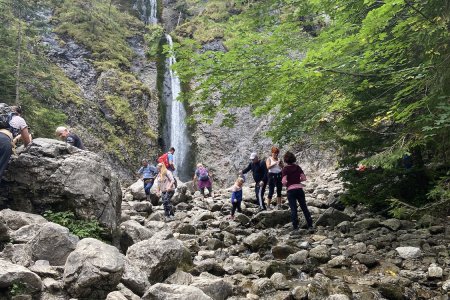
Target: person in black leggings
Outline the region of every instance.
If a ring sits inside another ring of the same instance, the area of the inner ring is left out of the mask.
[[[296,158],[294,154],[290,152],[286,152],[284,156],[284,161],[287,165],[283,168],[282,173],[282,179],[283,185],[287,186],[287,196],[291,212],[291,219],[293,226],[294,230],[297,230],[299,225],[298,219],[297,208],[297,200],[301,208],[305,217],[307,229],[312,230],[313,228],[313,222],[310,213],[306,204],[305,194],[303,190],[303,186],[301,182],[306,180],[306,177],[301,167],[296,164]]]
[[[271,157],[267,158],[266,165],[268,170],[269,186],[269,190],[267,208],[270,209],[270,206],[274,192],[276,186],[277,198],[277,203],[278,209],[281,209],[281,203],[282,181],[282,174],[283,162],[278,157],[279,153],[279,149],[277,147],[273,146],[271,150]]]

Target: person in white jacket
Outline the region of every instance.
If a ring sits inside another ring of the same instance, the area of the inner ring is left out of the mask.
[[[167,169],[164,163],[158,163],[157,167],[158,173],[156,177],[155,181],[157,188],[157,192],[158,196],[162,197],[163,204],[165,213],[166,221],[174,220],[174,212],[173,207],[171,203],[171,199],[175,192],[175,179],[171,171]]]

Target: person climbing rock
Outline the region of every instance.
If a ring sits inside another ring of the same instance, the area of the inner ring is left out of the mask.
[[[28,126],[25,120],[21,116],[22,112],[22,108],[19,106],[13,106],[10,113],[2,115],[2,125],[0,129],[0,185],[3,173],[7,166],[10,158],[13,152],[13,147],[15,147],[14,140],[16,138],[20,135],[20,138],[23,142],[26,148],[31,142],[31,136],[28,130]]]
[[[242,197],[242,187],[244,183],[244,179],[242,177],[238,177],[233,186],[228,189],[228,190],[232,192],[231,197],[231,201],[232,207],[230,219],[234,219],[236,210],[241,213],[242,211],[241,207]]]
[[[84,145],[82,141],[76,134],[69,131],[66,127],[60,126],[61,127],[57,127],[55,132],[57,137],[62,140],[63,140],[69,144],[80,149],[85,150],[85,149]]]
[[[269,210],[275,189],[276,187],[277,199],[277,205],[278,209],[281,209],[281,202],[282,182],[282,178],[281,173],[283,166],[283,162],[278,157],[279,153],[279,149],[277,147],[273,146],[271,150],[271,156],[266,160],[266,164],[268,171],[268,176],[269,190],[267,206]]]
[[[209,170],[205,167],[204,167],[202,163],[198,163],[197,166],[195,173],[193,178],[194,184],[197,183],[197,186],[202,196],[205,197],[205,189],[209,190],[208,191],[208,195],[212,197],[212,185],[211,176],[208,171]]]
[[[158,171],[156,167],[151,165],[149,165],[148,161],[145,159],[143,159],[141,168],[139,169],[137,173],[141,176],[144,183],[144,189],[146,196],[147,201],[150,201],[150,189],[152,188],[154,181],[156,175],[157,175]]]
[[[296,164],[296,158],[294,154],[288,151],[285,154],[283,158],[286,165],[282,170],[282,181],[283,185],[287,187],[287,196],[291,212],[291,219],[294,230],[298,230],[299,224],[298,220],[297,207],[297,200],[300,205],[306,220],[306,227],[309,231],[313,231],[313,222],[310,213],[306,204],[305,195],[303,188],[304,187],[301,183],[302,181],[306,181],[306,177],[303,171],[300,166]]]
[[[250,156],[250,162],[248,166],[243,170],[239,173],[243,175],[250,171],[252,171],[254,182],[255,180],[255,194],[257,203],[262,211],[267,209],[264,202],[264,195],[267,183],[267,168],[265,162],[260,160],[257,153],[253,152]]]
[[[171,203],[171,199],[175,192],[175,179],[171,171],[167,169],[164,163],[158,163],[157,167],[158,173],[156,177],[155,183],[157,184],[157,188],[158,194],[162,199],[165,215],[166,221],[170,221],[174,219],[174,211],[173,207]]]

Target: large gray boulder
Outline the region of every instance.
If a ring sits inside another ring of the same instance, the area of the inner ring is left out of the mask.
[[[39,292],[43,289],[42,282],[40,277],[26,268],[22,266],[14,264],[6,260],[0,259],[0,289],[7,289],[11,287],[15,284],[20,283],[24,294],[34,294]]]
[[[129,259],[125,257],[125,266],[121,281],[124,285],[136,294],[142,296],[149,285],[150,285],[147,276],[143,273],[129,261]]]
[[[8,228],[10,230],[14,231],[19,229],[24,226],[38,224],[42,224],[48,222],[45,218],[39,215],[29,213],[20,211],[16,211],[9,209],[0,210],[0,222],[5,224]]]
[[[146,292],[142,298],[142,300],[212,300],[212,298],[205,294],[203,291],[196,287],[192,286],[179,285],[158,283],[149,288]]]
[[[206,294],[215,300],[224,300],[231,296],[233,291],[232,284],[228,282],[222,278],[218,277],[206,273],[198,277],[194,277],[193,283],[190,285],[200,289]]]
[[[317,226],[335,226],[340,223],[345,221],[349,221],[352,219],[350,216],[345,213],[338,210],[332,207],[330,207],[324,212],[323,212],[317,220],[315,224]]]
[[[146,199],[146,196],[144,188],[143,182],[140,178],[138,181],[129,186],[127,190],[132,194],[134,200],[141,200]]]
[[[29,242],[32,252],[33,260],[47,260],[52,265],[64,265],[68,256],[75,248],[79,240],[77,237],[70,233],[66,227],[50,222],[44,224],[35,236]]]
[[[63,279],[66,288],[70,295],[77,298],[90,297],[90,299],[104,299],[109,292],[113,291],[121,280],[125,268],[124,256],[114,247],[92,238],[87,238],[82,240],[78,243],[76,248],[68,257],[65,266]]]
[[[169,236],[156,235],[151,238],[135,244],[128,248],[126,255],[130,262],[138,268],[142,272],[146,274],[150,283],[154,283],[161,282],[173,273],[183,258],[184,248],[181,242]]]
[[[120,224],[120,244],[122,251],[126,252],[129,247],[134,244],[147,239],[151,238],[155,232],[143,226],[135,220],[129,220]]]
[[[269,211],[262,211],[252,218],[252,222],[259,228],[272,228],[277,226],[278,225],[284,225],[290,222],[290,211],[288,210],[273,210]]]
[[[120,184],[117,177],[112,171],[109,165],[96,154],[73,147],[63,142],[50,139],[38,138],[33,140],[31,147],[12,160],[5,175],[0,188],[0,194],[6,199],[5,204],[14,209],[29,212],[41,211],[49,209],[56,211],[73,211],[78,218],[85,219],[95,219],[108,228],[112,233],[117,228],[120,217],[121,203],[122,198]]]

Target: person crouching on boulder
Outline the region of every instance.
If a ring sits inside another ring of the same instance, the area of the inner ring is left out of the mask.
[[[227,189],[232,192],[231,197],[231,201],[232,207],[230,219],[234,219],[235,212],[236,210],[241,213],[242,212],[241,208],[242,196],[242,187],[244,183],[244,179],[241,177],[239,177],[231,188]]]
[[[164,208],[165,215],[166,221],[174,220],[174,212],[173,207],[171,203],[171,199],[175,192],[175,179],[171,171],[167,169],[164,163],[158,163],[157,167],[158,173],[157,178],[156,176],[157,192],[158,196],[161,196]]]
[[[158,172],[157,168],[151,165],[149,165],[148,161],[145,159],[143,159],[141,168],[139,169],[137,173],[142,177],[144,184],[144,190],[146,195],[147,201],[150,201],[150,189],[152,188],[154,181],[155,176]]]
[[[207,169],[201,163],[197,163],[197,168],[194,175],[193,181],[198,183],[197,184],[198,188],[203,198],[205,197],[205,189],[209,190],[208,191],[208,195],[212,197],[212,185],[211,178],[209,174]]]

